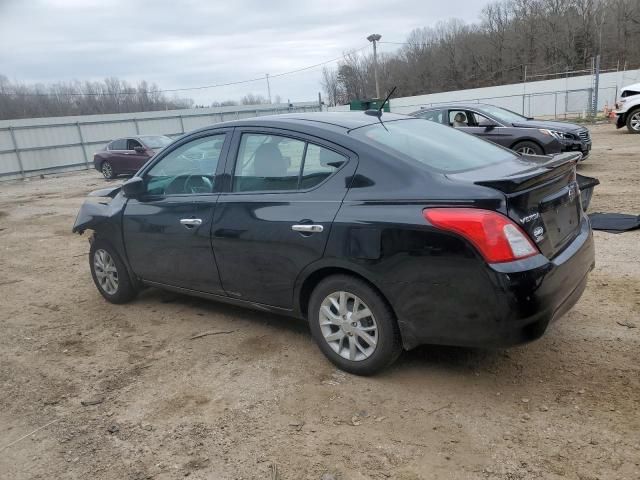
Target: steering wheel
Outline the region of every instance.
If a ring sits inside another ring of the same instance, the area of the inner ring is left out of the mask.
[[[213,184],[211,180],[207,177],[203,175],[197,174],[191,174],[186,177],[183,186],[183,191],[186,193],[190,193],[194,194],[201,193],[211,193],[213,190]]]

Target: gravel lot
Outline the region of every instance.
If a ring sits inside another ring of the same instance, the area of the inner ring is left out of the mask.
[[[106,303],[93,286],[87,263],[88,239],[69,232],[85,193],[105,185],[94,170],[24,182],[0,183],[0,478],[157,479],[387,479],[640,479],[640,231],[618,235],[596,232],[597,264],[582,300],[539,341],[516,349],[489,351],[426,346],[404,354],[392,368],[373,378],[357,378],[334,369],[316,348],[305,325],[294,320],[147,289],[136,301],[123,307]],[[640,138],[608,125],[593,127],[594,153],[580,168],[580,172],[600,179],[590,210],[640,214]],[[212,330],[232,333],[189,339],[196,334]]]

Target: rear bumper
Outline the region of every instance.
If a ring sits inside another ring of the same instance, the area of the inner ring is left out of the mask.
[[[584,217],[579,235],[565,250],[550,261],[542,255],[507,264],[496,264],[487,267],[488,283],[476,285],[474,293],[453,289],[450,293],[455,299],[443,300],[458,310],[458,316],[425,319],[421,318],[409,318],[397,312],[405,348],[409,349],[421,344],[440,344],[479,347],[502,347],[525,343],[540,338],[551,323],[557,320],[576,304],[586,287],[588,274],[595,265],[595,252],[593,238],[588,219]],[[483,299],[482,304],[470,305],[472,296]]]

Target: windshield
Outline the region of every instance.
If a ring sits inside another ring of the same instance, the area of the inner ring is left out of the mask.
[[[146,146],[152,149],[158,149],[163,148],[173,141],[172,139],[166,136],[142,136],[141,139]]]
[[[439,171],[451,173],[481,168],[487,165],[500,162],[516,156],[513,152],[471,135],[440,124],[420,119],[406,119],[374,124],[356,129],[349,132],[354,136],[383,150],[409,158]]]
[[[498,120],[507,123],[515,123],[522,122],[528,120],[528,118],[509,110],[494,106],[488,105],[482,105],[481,110],[494,117]]]

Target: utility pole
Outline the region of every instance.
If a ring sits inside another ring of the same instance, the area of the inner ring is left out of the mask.
[[[376,93],[376,98],[380,100],[380,94],[378,77],[377,60],[377,46],[376,42],[378,42],[381,38],[381,34],[372,34],[367,37],[367,40],[373,43],[373,50],[374,70],[374,74]]]
[[[527,71],[527,66],[525,63],[524,67],[523,86],[522,107],[522,114],[524,117],[525,113],[525,103],[526,91]]]
[[[595,68],[594,75],[595,73],[594,82],[593,108],[593,113],[594,122],[598,111],[598,101],[599,87],[600,65],[600,54],[598,54],[595,59]]]
[[[271,98],[271,93],[269,80],[269,76],[268,72],[265,76],[267,85],[268,93],[268,99],[270,105],[272,103]]]

